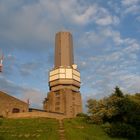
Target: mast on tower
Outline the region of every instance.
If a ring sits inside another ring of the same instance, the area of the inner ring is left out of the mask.
[[[0,72],[4,71],[3,70],[3,62],[4,56],[3,53],[0,57]]]

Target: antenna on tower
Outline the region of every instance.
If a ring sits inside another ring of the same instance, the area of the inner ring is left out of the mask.
[[[3,63],[4,57],[3,53],[1,53],[0,58],[0,72],[2,72],[3,68]]]

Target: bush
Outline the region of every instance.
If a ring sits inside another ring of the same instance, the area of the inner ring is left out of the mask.
[[[0,117],[0,125],[2,125],[2,119]]]
[[[98,125],[103,124],[103,120],[102,117],[101,117],[97,115],[94,115],[90,118],[92,119],[94,124],[100,124]]]
[[[109,125],[106,125],[104,126],[104,130],[110,135],[114,137],[116,136],[119,137],[127,137],[128,138],[137,136],[136,135],[136,129],[130,125],[125,123],[113,123]]]
[[[111,128],[111,124],[108,122],[104,124],[103,123],[102,128],[103,128],[105,132],[110,133]]]
[[[79,117],[83,119],[83,121],[87,122],[88,123],[92,123],[92,121],[90,117],[91,116],[86,115],[88,114],[83,113],[79,113],[78,115],[77,113],[77,117]]]
[[[80,117],[88,117],[88,115],[84,113],[79,113],[75,116]]]
[[[124,95],[122,91],[117,87],[116,86],[114,93],[111,95],[105,98],[99,100],[91,99],[90,99],[87,101],[88,113],[92,116],[90,117],[93,123],[96,124],[102,125],[105,131],[106,132],[110,135],[112,136],[127,137],[125,138],[133,137],[137,136],[138,138],[140,135],[140,94],[130,95]]]

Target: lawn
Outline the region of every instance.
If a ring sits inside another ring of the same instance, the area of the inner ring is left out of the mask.
[[[59,140],[59,125],[58,121],[54,119],[40,118],[33,118],[29,119],[0,119],[0,140]],[[112,138],[107,135],[100,126],[86,123],[82,118],[75,118],[73,119],[65,119],[64,121],[64,125],[66,140],[127,140],[129,139],[117,138]],[[139,139],[134,139],[137,140]]]
[[[82,121],[84,120],[80,118],[76,118],[74,119],[65,119],[64,122],[65,131],[67,140],[126,140],[128,139],[118,138],[112,138],[107,135],[100,126],[99,126],[92,124],[88,124],[84,122],[86,121]]]
[[[34,140],[59,140],[58,127],[58,121],[54,119],[39,118],[33,119],[34,118],[30,119],[0,119],[0,140],[29,140],[33,139]]]

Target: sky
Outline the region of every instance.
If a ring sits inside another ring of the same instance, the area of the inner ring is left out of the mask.
[[[0,55],[4,52],[3,73],[0,73],[0,90],[5,91],[9,94],[25,101],[30,100],[31,107],[41,108],[43,100],[46,97],[49,90],[48,83],[48,72],[53,68],[54,58],[55,34],[60,31],[67,31],[71,32],[73,36],[74,52],[74,59],[81,74],[81,91],[84,107],[85,109],[86,100],[90,98],[98,99],[110,95],[113,91],[115,86],[119,86],[121,90],[125,93],[133,94],[140,91],[140,0],[64,0],[0,0]]]

